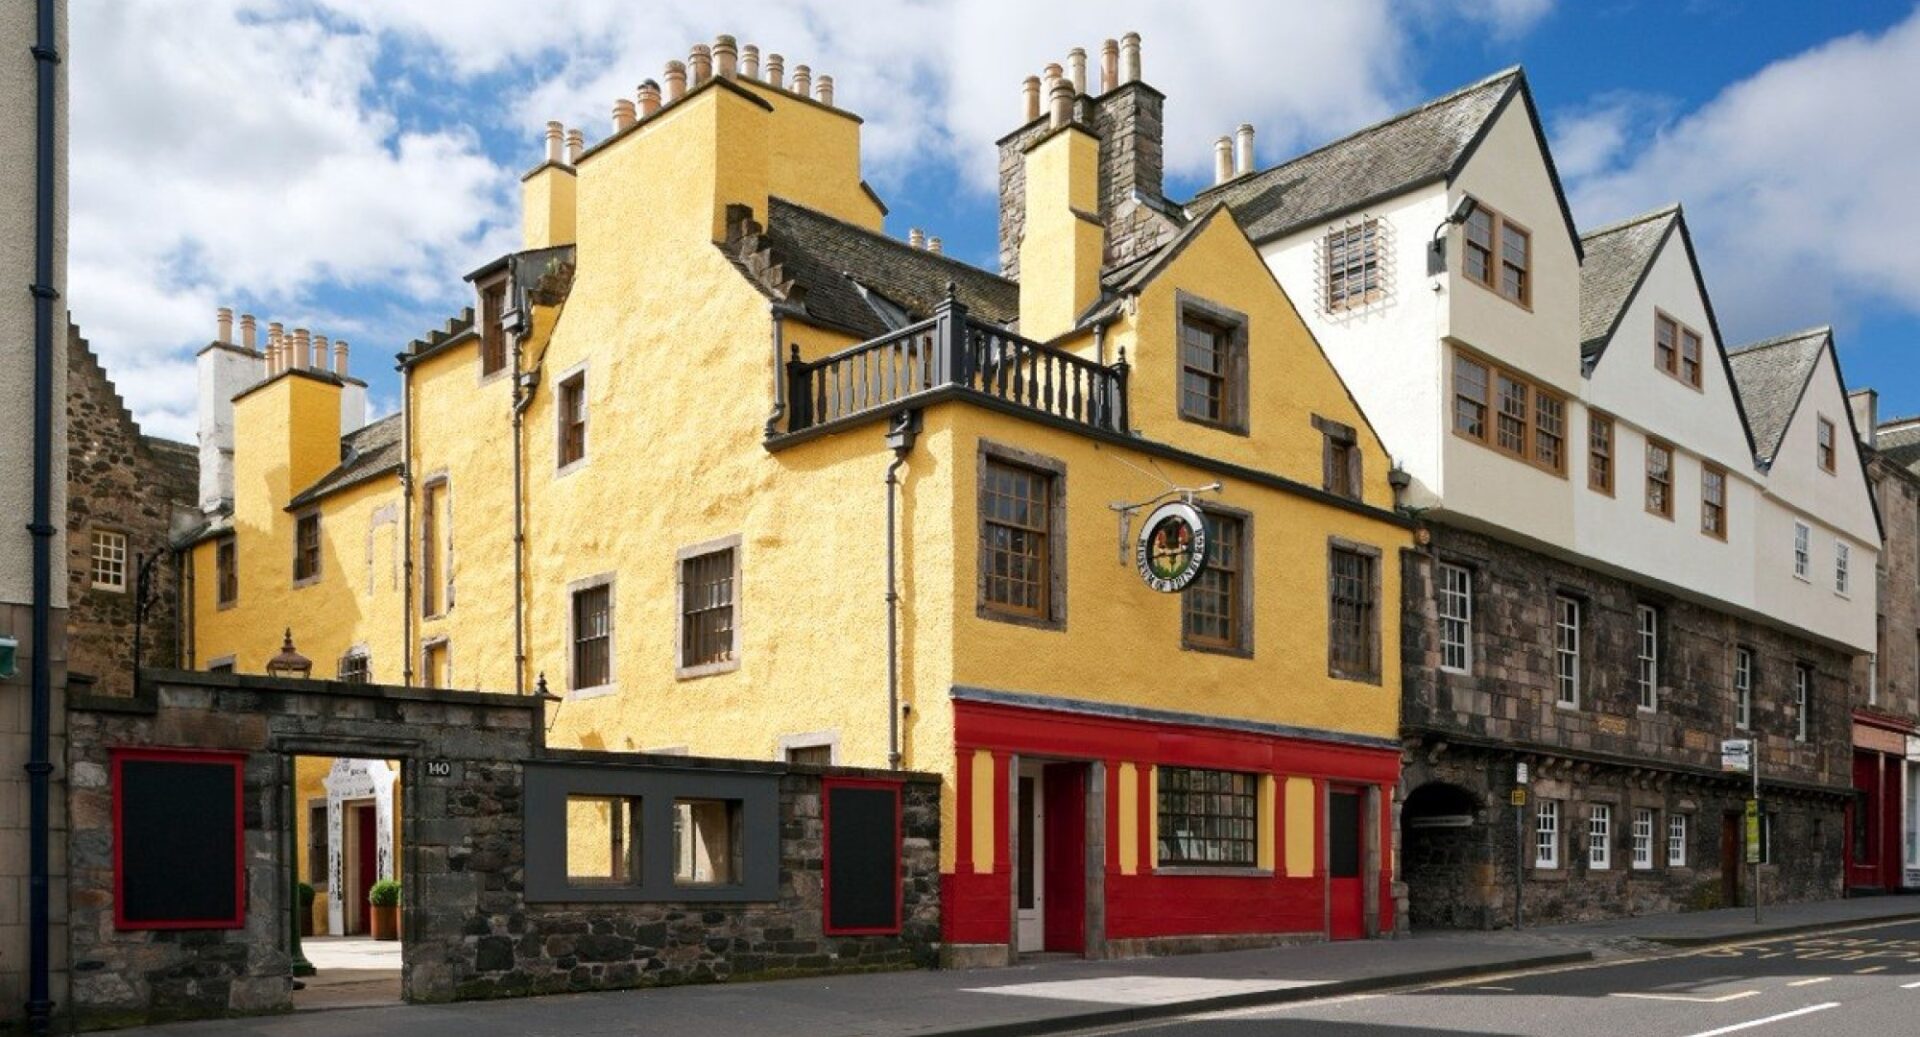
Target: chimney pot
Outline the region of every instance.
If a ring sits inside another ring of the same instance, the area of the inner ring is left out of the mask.
[[[563,157],[563,124],[558,121],[547,121],[545,133],[546,149],[546,162],[553,164],[561,164]]]
[[[784,57],[778,53],[771,53],[767,56],[766,65],[766,82],[776,88],[784,89]]]
[[[794,67],[792,91],[804,97],[811,95],[811,72],[808,65],[799,64]]]
[[[1136,32],[1129,32],[1123,36],[1120,42],[1120,70],[1119,75],[1121,83],[1131,83],[1141,80],[1141,36]]]
[[[349,345],[346,340],[337,340],[333,345],[334,363],[334,374],[345,378],[348,374]]]
[[[1229,137],[1222,136],[1216,140],[1214,147],[1214,181],[1216,185],[1224,183],[1233,177],[1233,144]]]
[[[1051,108],[1050,117],[1050,126],[1054,129],[1062,128],[1072,121],[1073,113],[1074,95],[1070,84],[1063,80],[1055,80],[1050,93]]]
[[[1029,75],[1024,81],[1022,86],[1023,112],[1023,125],[1039,118],[1041,113],[1041,81],[1039,77]]]
[[[760,79],[760,57],[757,45],[747,44],[741,48],[740,63],[740,76],[745,79],[756,80]]]
[[[288,366],[304,368],[311,363],[311,334],[307,328],[296,328],[293,332],[293,345],[292,354]]]
[[[316,334],[313,340],[313,355],[311,365],[314,369],[324,371],[329,369],[330,361],[330,349],[328,336]]]
[[[240,318],[241,345],[249,351],[256,351],[257,336],[256,321],[253,314],[242,314]]]
[[[661,92],[659,84],[651,78],[642,82],[638,87],[637,94],[639,101],[639,116],[643,118],[650,116],[659,110],[661,103]]]
[[[1101,90],[1103,94],[1117,87],[1118,61],[1118,41],[1111,39],[1103,41],[1101,60]]]
[[[665,101],[669,104],[680,99],[685,95],[687,84],[687,75],[686,68],[680,61],[669,61],[666,65],[664,75],[666,83],[666,96]]]
[[[717,37],[712,48],[712,53],[715,64],[715,70],[718,76],[728,79],[735,79],[738,71],[737,67],[738,47],[734,36],[723,34]]]
[[[1050,63],[1044,67],[1042,76],[1044,89],[1050,104],[1054,86],[1064,78],[1064,68],[1058,63]]]
[[[825,106],[832,107],[834,102],[834,86],[832,76],[823,74],[819,78],[815,87],[815,99]]]
[[[1086,92],[1086,76],[1087,56],[1084,48],[1076,47],[1070,50],[1068,54],[1067,67],[1068,78],[1072,84],[1076,96]]]
[[[217,326],[216,341],[221,343],[232,344],[233,310],[229,307],[219,307],[217,311],[216,320]]]
[[[712,55],[706,44],[695,44],[691,49],[688,63],[690,74],[690,87],[697,87],[709,79],[712,73]]]
[[[921,228],[915,227],[910,229],[908,242],[911,247],[917,249],[924,249],[926,242],[925,236]]]
[[[931,236],[927,238],[926,246],[927,250],[937,255],[943,254],[942,239],[937,236]]]
[[[616,133],[629,129],[636,123],[636,109],[633,101],[623,98],[614,100],[612,116],[614,129]]]
[[[1237,129],[1235,136],[1234,163],[1234,173],[1237,177],[1254,171],[1254,128],[1251,124],[1243,123]]]
[[[579,160],[584,150],[584,139],[583,132],[578,129],[568,129],[566,135],[567,161],[569,165],[576,164]]]

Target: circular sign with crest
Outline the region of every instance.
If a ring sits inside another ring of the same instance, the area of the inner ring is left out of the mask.
[[[1136,544],[1136,563],[1143,581],[1154,590],[1166,593],[1177,593],[1187,588],[1205,568],[1209,545],[1205,521],[1199,509],[1183,501],[1173,501],[1161,505],[1152,511],[1143,526]]]

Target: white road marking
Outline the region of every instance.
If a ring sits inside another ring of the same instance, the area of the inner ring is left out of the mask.
[[[1245,993],[1273,991],[1324,985],[1326,981],[1285,980],[1239,980],[1131,975],[1060,981],[1049,981],[969,988],[967,992],[1129,1005],[1158,1005],[1208,997]]]
[[[1901,988],[1904,989],[1920,989],[1920,982],[1912,982],[1914,983],[1903,984]]]
[[[1856,974],[1866,974],[1877,973],[1885,970],[1886,966],[1882,965],[1880,966],[1874,966],[1863,968],[1856,970]]]
[[[1745,990],[1714,997],[1689,995],[1619,992],[1610,994],[1613,997],[1709,1004],[1723,1003],[1758,995],[1760,990]]]
[[[1786,953],[1782,951],[1773,952],[1764,954],[1758,956],[1762,959],[1769,959],[1779,957]]]
[[[1185,1019],[1214,1019],[1247,1017],[1282,1011],[1310,1008],[1319,1009],[1337,1005],[1376,999],[1386,996],[1381,994],[1358,994],[1319,1000],[1229,1009],[1181,1017]],[[1166,1025],[1157,1023],[1153,1025]]]
[[[1487,991],[1512,992],[1514,988],[1503,986],[1495,986],[1483,985],[1474,987],[1473,989]]]
[[[1716,1037],[1818,1012],[1840,1006],[1838,1002],[1827,1002],[1759,1019],[1689,1035],[1689,1037]]]
[[[1833,977],[1817,977],[1791,982],[1787,984],[1792,987],[1798,987],[1811,985],[1830,981]]]

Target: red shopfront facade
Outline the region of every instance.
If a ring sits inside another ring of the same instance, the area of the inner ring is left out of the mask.
[[[957,963],[990,964],[1041,951],[1105,957],[1260,945],[1302,937],[1350,940],[1393,930],[1391,802],[1401,763],[1397,743],[1380,739],[1024,694],[954,688],[955,753],[954,870],[943,876],[943,936]],[[1194,851],[1187,837],[1203,828],[1253,836],[1255,853],[1231,863],[1168,862],[1166,858]],[[1168,803],[1237,804],[1214,811],[1232,819],[1160,813],[1161,791],[1197,789],[1168,797]]]
[[[1920,866],[1907,832],[1915,820],[1907,816],[1915,757],[1920,757],[1920,729],[1905,720],[1869,711],[1857,709],[1853,716],[1853,783],[1855,798],[1848,810],[1847,888],[1855,891],[1890,892],[1920,885],[1910,866]]]

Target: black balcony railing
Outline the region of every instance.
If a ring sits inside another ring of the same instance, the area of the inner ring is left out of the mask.
[[[1019,337],[1000,328],[971,320],[950,293],[932,318],[813,361],[801,360],[796,346],[787,366],[786,433],[792,433],[889,408],[916,395],[947,387],[1012,404],[1090,428],[1119,433],[1126,432],[1128,365],[1123,354],[1117,363],[1106,365]]]

